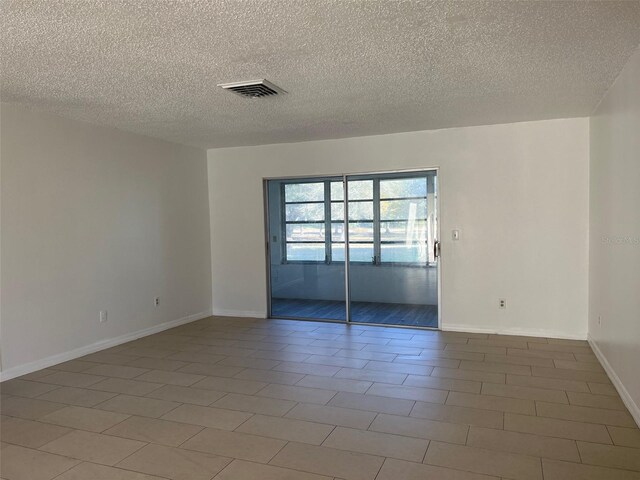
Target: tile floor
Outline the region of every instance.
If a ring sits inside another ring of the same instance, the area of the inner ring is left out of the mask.
[[[586,342],[277,320],[237,319],[211,317],[2,383],[0,475],[5,480],[243,480],[309,480],[332,479],[359,480],[478,480],[483,479],[546,480],[586,479],[593,480],[640,479],[640,432]]]

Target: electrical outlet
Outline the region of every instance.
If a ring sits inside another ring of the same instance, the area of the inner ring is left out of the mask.
[[[105,310],[103,310],[99,312],[99,321],[100,323],[104,323],[107,322],[107,311]]]
[[[160,299],[159,297],[155,297],[154,300],[154,304],[155,306],[159,306],[160,304]]]
[[[499,299],[498,304],[499,308],[501,309],[505,309],[507,308],[507,304],[506,299]]]

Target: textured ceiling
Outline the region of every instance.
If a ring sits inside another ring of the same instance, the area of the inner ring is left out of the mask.
[[[2,0],[0,16],[1,100],[21,103],[69,117],[193,145],[212,147],[299,141],[451,127],[589,115],[640,41],[640,1],[546,1],[240,0],[236,1],[158,0]],[[217,83],[266,78],[290,93],[253,101],[216,88]]]

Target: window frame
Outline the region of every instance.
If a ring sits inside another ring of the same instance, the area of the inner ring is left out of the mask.
[[[385,220],[381,220],[381,202],[385,201],[412,200],[424,200],[428,206],[429,187],[428,174],[423,175],[389,176],[378,176],[366,178],[359,178],[355,181],[364,180],[373,182],[372,198],[348,200],[348,204],[363,202],[372,202],[373,214],[373,220],[353,219],[345,218],[344,195],[338,200],[333,200],[331,196],[331,187],[333,183],[341,183],[343,190],[345,180],[327,179],[310,179],[302,181],[290,180],[282,182],[280,188],[281,223],[282,247],[281,256],[283,264],[324,264],[328,265],[344,263],[344,260],[333,260],[333,245],[342,245],[347,248],[345,240],[333,242],[332,231],[334,224],[342,224],[343,230],[353,223],[371,223],[373,230],[373,241],[349,241],[350,244],[373,244],[373,256],[371,261],[357,261],[350,258],[349,263],[357,265],[424,267],[429,266],[429,258],[428,254],[426,261],[406,262],[382,261],[382,245],[405,244],[400,240],[382,240],[382,223],[393,223],[410,222],[409,218]],[[380,192],[380,182],[393,179],[407,179],[416,178],[424,180],[425,184],[425,196],[392,197],[381,199]],[[286,185],[297,184],[316,184],[321,182],[324,186],[324,198],[320,201],[297,201],[287,202],[285,193]],[[324,204],[324,221],[288,221],[286,217],[286,206],[296,204]],[[287,241],[287,225],[319,224],[324,223],[324,241]],[[325,254],[324,260],[292,260],[287,258],[287,248],[289,244],[313,244],[320,245],[324,244]],[[332,215],[332,206],[335,203],[343,205],[343,220],[333,220]],[[429,215],[427,210],[425,217],[416,220],[427,224]],[[424,243],[428,246],[428,237]]]

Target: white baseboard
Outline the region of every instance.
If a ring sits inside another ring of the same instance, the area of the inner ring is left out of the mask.
[[[639,427],[640,427],[640,406],[635,402],[618,376],[604,354],[600,349],[596,342],[589,336],[588,341],[591,347],[619,394],[623,402]]]
[[[559,339],[582,340],[587,340],[587,333],[568,334],[564,332],[540,329],[492,327],[481,327],[466,325],[442,325],[440,330],[445,331],[461,332],[490,334],[511,335],[538,337],[554,338]]]
[[[212,314],[210,310],[190,315],[171,321],[149,327],[141,330],[116,337],[99,341],[92,344],[69,351],[54,355],[32,362],[14,367],[8,369],[0,372],[0,381],[4,381],[30,373],[64,362],[71,360],[140,338],[204,318],[211,316]]]
[[[233,310],[213,308],[212,315],[216,316],[233,317],[244,317],[265,319],[267,317],[266,312],[262,311],[251,311]]]

